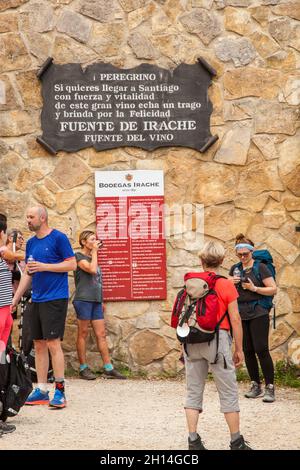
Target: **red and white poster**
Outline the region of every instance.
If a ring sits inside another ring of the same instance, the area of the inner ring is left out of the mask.
[[[108,301],[137,300],[157,300],[166,298],[166,248],[164,232],[164,191],[163,170],[135,170],[133,171],[100,171],[95,173],[96,221],[97,238],[103,241],[103,246],[98,255],[98,260],[103,273],[103,280],[104,300]]]

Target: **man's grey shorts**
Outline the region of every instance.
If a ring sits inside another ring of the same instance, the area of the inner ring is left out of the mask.
[[[203,407],[203,395],[205,384],[209,370],[211,371],[218,391],[222,413],[235,412],[239,412],[238,395],[238,390],[235,369],[232,358],[231,344],[232,340],[228,331],[220,329],[219,340],[218,359],[216,364],[213,364],[216,356],[216,337],[210,344],[206,343],[186,344],[188,355],[184,353],[187,389],[187,395],[185,408],[202,411]],[[227,368],[224,367],[224,357],[227,364]]]

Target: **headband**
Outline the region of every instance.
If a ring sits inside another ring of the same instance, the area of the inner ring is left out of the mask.
[[[250,250],[250,251],[254,251],[254,246],[251,245],[246,243],[240,243],[235,246],[236,251],[237,249],[246,248]]]

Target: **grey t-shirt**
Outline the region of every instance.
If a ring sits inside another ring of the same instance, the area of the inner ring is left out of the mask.
[[[77,300],[93,302],[102,302],[102,273],[100,268],[98,265],[96,274],[91,274],[83,270],[77,265],[77,269],[74,273],[75,284],[76,288],[74,300]],[[86,260],[91,263],[91,257],[85,255],[79,252],[76,252],[75,255],[77,263],[82,260]]]

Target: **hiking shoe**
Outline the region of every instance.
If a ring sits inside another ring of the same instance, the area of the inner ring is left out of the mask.
[[[126,377],[120,373],[115,369],[109,370],[111,371],[104,370],[103,375],[104,378],[113,379],[117,379],[124,380],[128,378]]]
[[[189,436],[188,439],[188,450],[207,450],[204,446],[203,441],[202,443],[201,439],[199,435],[196,436],[198,436],[196,440],[191,440]]]
[[[249,391],[243,395],[247,398],[256,398],[260,396],[263,392],[262,393],[261,385],[254,381],[251,382],[251,387]]]
[[[42,392],[39,388],[35,388],[37,389],[33,390],[26,400],[25,405],[48,405],[49,403],[49,392]]]
[[[94,380],[96,379],[96,375],[88,368],[90,367],[86,367],[86,368],[82,370],[79,372],[79,376],[81,379],[88,380]]]
[[[66,407],[67,402],[66,401],[65,394],[58,389],[55,389],[54,397],[53,398],[49,403],[49,407],[58,408],[62,408]]]
[[[252,450],[250,446],[247,444],[249,444],[248,442],[244,440],[243,436],[241,435],[239,438],[234,441],[230,443],[230,449],[233,450]]]
[[[265,387],[265,391],[262,402],[266,402],[270,403],[275,401],[275,391],[274,386],[273,384],[269,384]]]
[[[8,424],[5,422],[0,421],[0,432],[1,434],[5,434],[13,432],[16,430],[16,426],[9,424]]]

